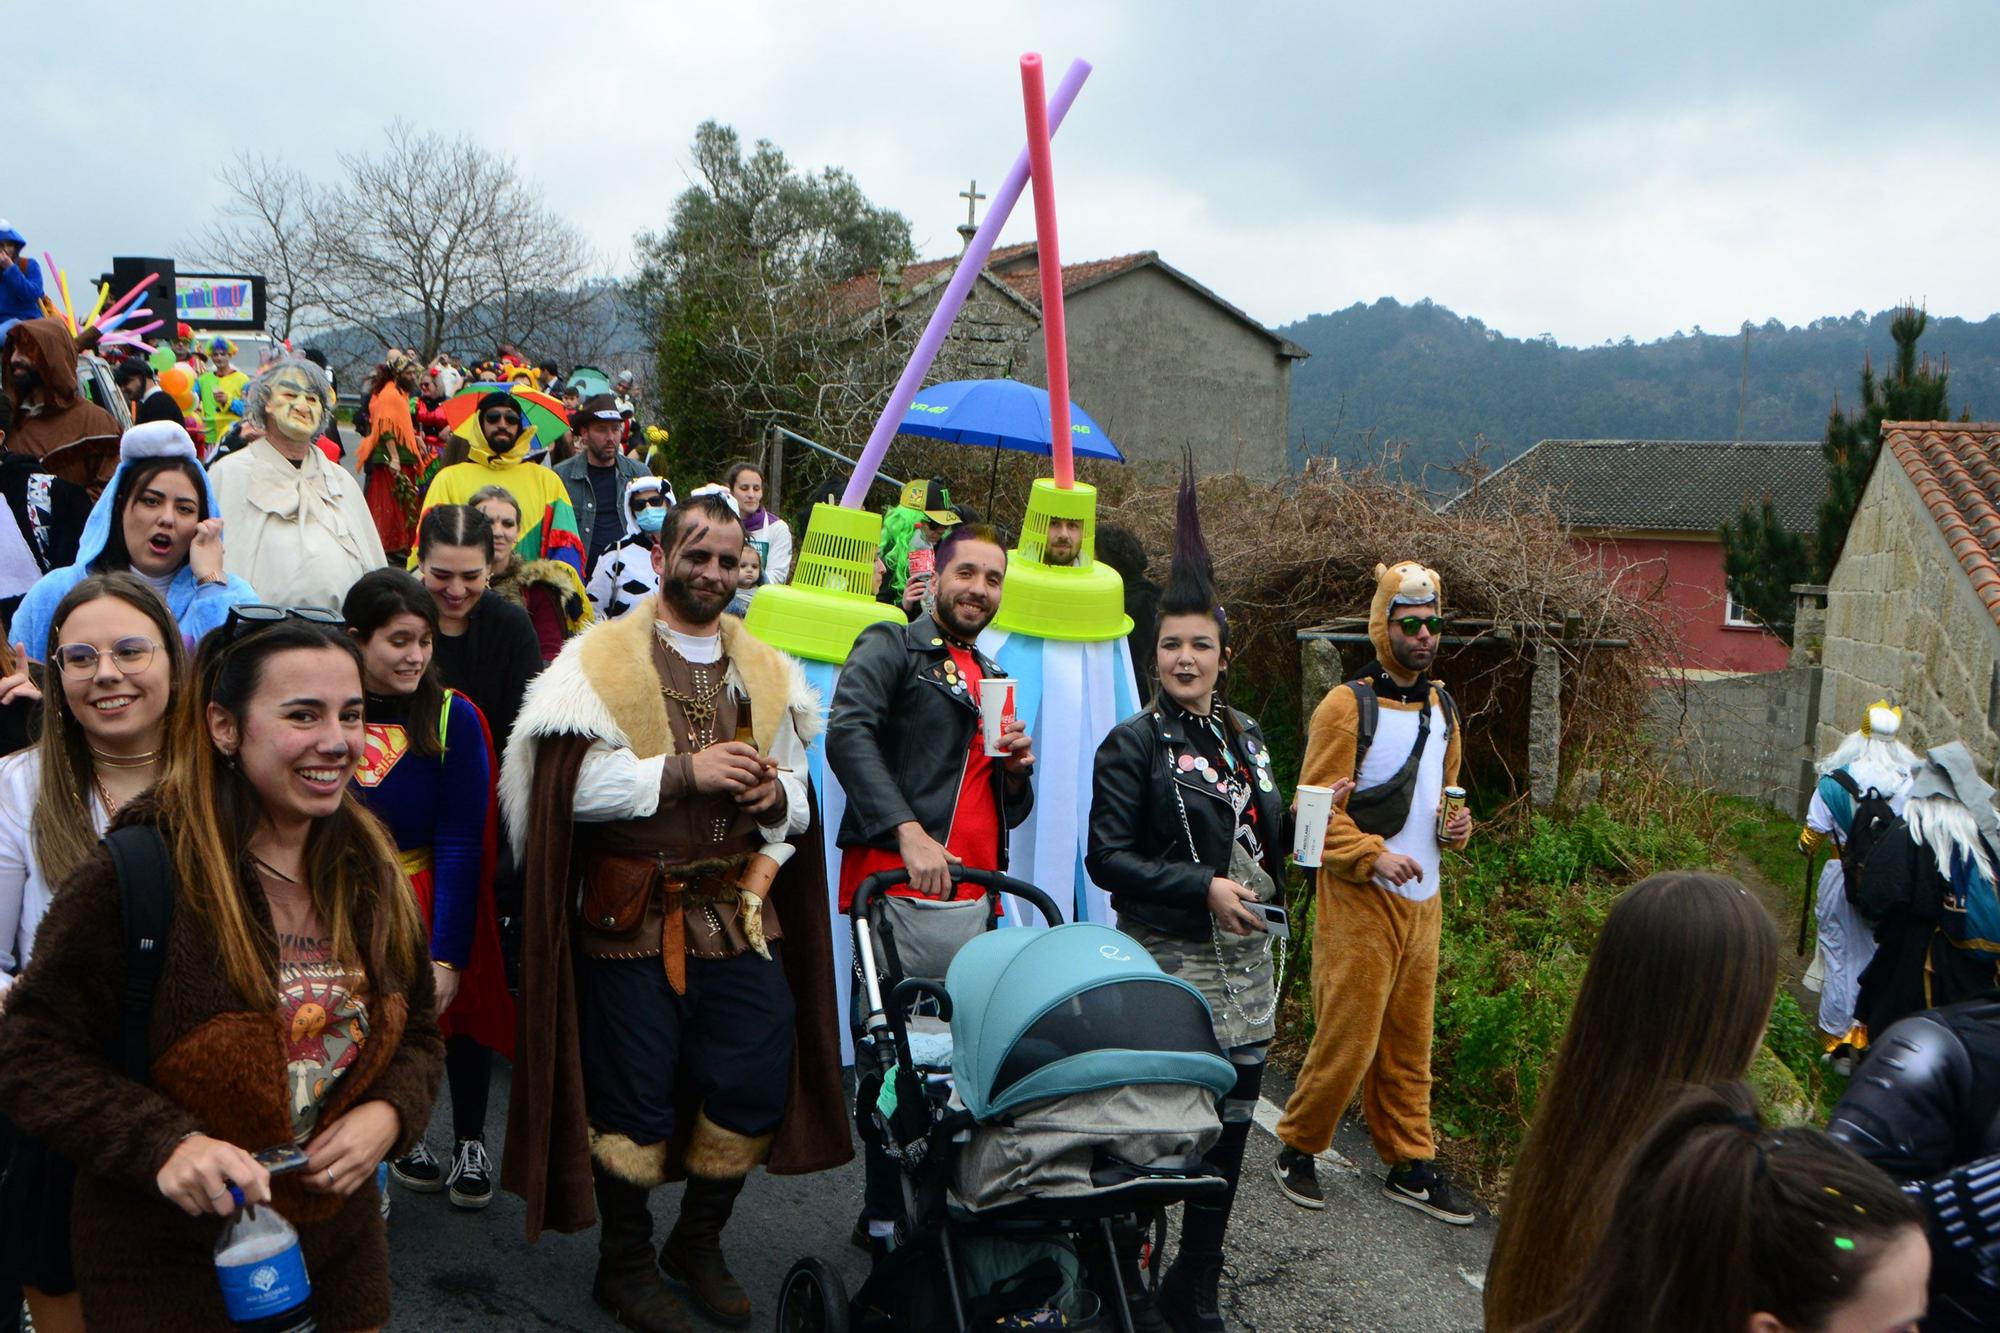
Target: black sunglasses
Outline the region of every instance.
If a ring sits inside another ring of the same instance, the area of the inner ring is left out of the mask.
[[[634,510],[650,508],[666,508],[666,502],[664,498],[656,493],[652,495],[643,495],[633,500],[632,505]]]
[[[495,409],[483,413],[480,419],[484,422],[494,424],[521,424],[522,418],[518,413],[505,409]]]
[[[280,623],[288,619],[295,619],[335,629],[345,629],[345,620],[340,614],[319,608],[301,607],[283,607],[266,604],[248,603],[232,607],[221,629],[224,644],[232,643],[242,635]]]
[[[1445,622],[1441,616],[1432,615],[1427,617],[1407,616],[1399,618],[1396,622],[1405,635],[1415,635],[1421,627],[1435,635],[1441,630]]]

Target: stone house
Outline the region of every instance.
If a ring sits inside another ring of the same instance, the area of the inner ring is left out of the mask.
[[[1182,444],[1193,444],[1205,470],[1235,469],[1272,479],[1288,473],[1290,367],[1308,354],[1149,251],[1062,267],[1072,398],[1090,412],[1133,463],[1178,466]],[[1037,248],[1032,242],[994,250],[956,321],[935,378],[1002,376],[1046,386]],[[882,318],[921,325],[934,309],[958,261],[926,260],[895,271],[865,274],[834,289],[834,307],[840,317],[855,320]]]
[[[1961,739],[1989,774],[2000,757],[2000,423],[1885,422],[1879,456],[1827,586],[1819,704],[1812,749],[1822,754],[1856,724],[1867,704],[1884,697],[1904,708],[1906,737],[1915,749]]]

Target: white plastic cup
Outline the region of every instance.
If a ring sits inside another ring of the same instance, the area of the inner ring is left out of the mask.
[[[1316,868],[1322,864],[1324,843],[1335,795],[1329,787],[1302,784],[1296,788],[1297,801],[1293,861],[1301,867]]]
[[[1002,735],[1004,728],[1015,719],[1015,678],[1001,676],[985,676],[977,684],[978,701],[984,736],[984,753],[990,757],[1003,757],[1008,753]]]

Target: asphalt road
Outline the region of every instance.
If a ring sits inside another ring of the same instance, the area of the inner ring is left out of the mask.
[[[1370,1333],[1456,1333],[1480,1328],[1478,1283],[1490,1248],[1493,1223],[1484,1216],[1471,1228],[1448,1227],[1383,1198],[1380,1172],[1363,1130],[1345,1123],[1335,1148],[1364,1168],[1321,1166],[1329,1207],[1318,1213],[1301,1210],[1281,1197],[1270,1173],[1277,1143],[1263,1127],[1253,1131],[1231,1234],[1231,1277],[1224,1282],[1225,1310],[1232,1328],[1267,1333],[1294,1330],[1364,1330]],[[395,1294],[393,1327],[403,1329],[611,1330],[618,1326],[590,1300],[596,1234],[545,1235],[533,1247],[523,1241],[520,1201],[501,1192],[483,1214],[456,1211],[442,1195],[415,1195],[393,1185],[389,1237]],[[846,1242],[862,1198],[859,1160],[838,1171],[793,1178],[758,1175],[751,1180],[724,1241],[732,1268],[757,1302],[753,1328],[771,1328],[778,1284],[796,1258],[813,1252],[837,1265],[853,1287],[865,1276],[866,1260]],[[504,1137],[507,1067],[498,1061],[487,1137],[497,1156]],[[669,1186],[653,1196],[658,1235],[663,1236],[674,1218],[679,1189]],[[442,1097],[430,1140],[441,1156],[450,1148],[448,1109]]]

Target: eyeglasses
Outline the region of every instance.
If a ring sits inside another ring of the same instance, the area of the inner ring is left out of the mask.
[[[656,494],[637,498],[632,502],[635,509],[666,508],[666,502],[663,497]]]
[[[154,641],[140,637],[128,637],[116,641],[107,652],[120,674],[129,676],[146,670],[160,645]],[[90,644],[71,644],[57,648],[56,657],[63,675],[74,680],[86,680],[96,675],[103,652]]]
[[[1440,631],[1445,623],[1442,617],[1434,615],[1427,617],[1407,616],[1399,618],[1396,622],[1405,635],[1414,635],[1421,629],[1427,630],[1434,635]]]
[[[481,414],[482,422],[488,424],[508,424],[519,425],[523,419],[518,413],[504,409],[495,409]]]
[[[318,608],[302,607],[282,607],[273,605],[250,603],[232,607],[220,631],[225,644],[232,643],[242,635],[280,623],[288,619],[296,619],[323,626],[339,629],[345,626],[344,618],[337,613]]]

